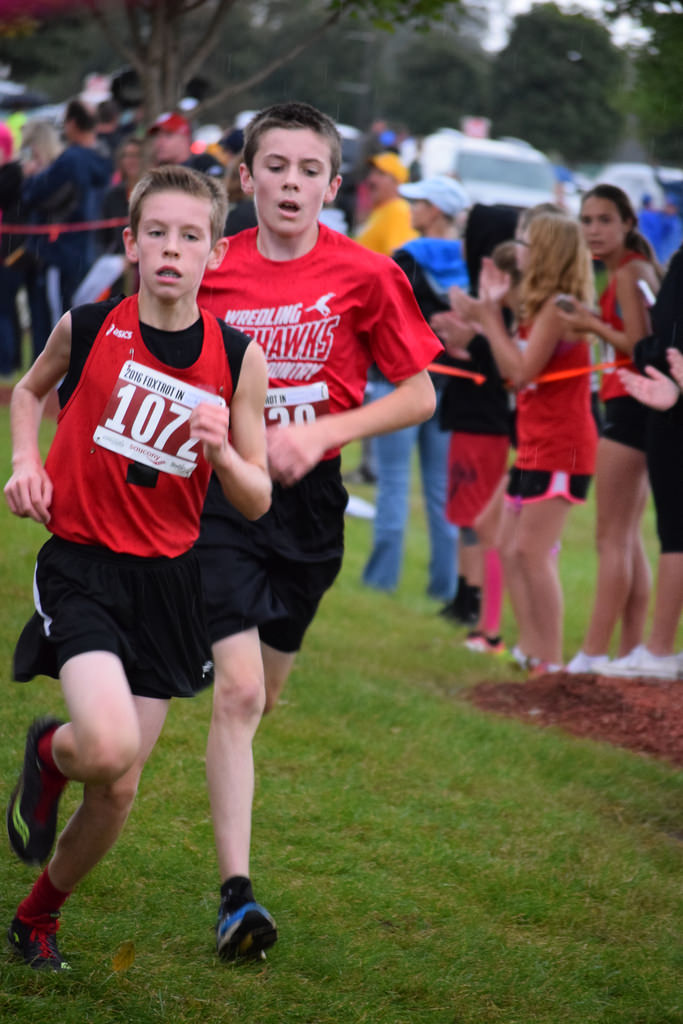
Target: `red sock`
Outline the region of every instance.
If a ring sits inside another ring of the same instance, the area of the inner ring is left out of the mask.
[[[43,767],[41,774],[42,793],[35,812],[36,820],[41,823],[45,822],[55,801],[61,793],[68,780],[62,773],[55,763],[52,751],[52,740],[57,727],[57,726],[45,732],[40,738],[37,745],[37,752]]]
[[[46,731],[40,738],[37,745],[37,749],[38,755],[46,772],[60,776],[61,778],[65,778],[55,763],[52,750],[52,741],[58,726],[56,726]]]
[[[56,931],[58,927],[58,915],[62,906],[70,894],[56,889],[49,878],[48,871],[46,867],[35,883],[28,897],[22,901],[16,911],[16,915],[23,923],[46,930]]]

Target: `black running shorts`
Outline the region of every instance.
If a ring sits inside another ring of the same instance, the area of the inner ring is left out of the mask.
[[[603,438],[617,442],[645,453],[647,442],[647,424],[649,416],[649,408],[630,396],[623,396],[607,400],[604,404],[604,414],[601,432]]]
[[[73,656],[94,651],[108,651],[121,659],[132,694],[161,699],[192,696],[211,679],[210,647],[204,618],[199,571],[194,550],[175,558],[143,558],[75,544],[53,536],[38,553],[34,581],[35,613],[21,633],[14,655],[14,679],[23,682],[41,674],[57,678],[63,665]]]
[[[572,503],[581,503],[585,502],[592,477],[588,474],[571,474],[560,471],[526,470],[514,466],[510,471],[506,497],[515,504],[523,504],[560,497]]]
[[[341,567],[344,541],[344,512],[348,498],[340,473],[340,458],[323,461],[293,487],[286,488],[274,483],[271,509],[260,520],[249,522],[223,500],[217,515],[215,501],[210,503],[211,514],[203,515],[200,536],[196,546],[201,568],[209,633],[212,643],[256,626],[262,641],[279,651],[289,653],[298,651],[323,595],[332,584]]]

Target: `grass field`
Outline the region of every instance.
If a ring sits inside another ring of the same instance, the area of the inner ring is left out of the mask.
[[[463,650],[463,633],[442,620],[426,595],[424,522],[416,496],[402,585],[392,598],[369,592],[358,581],[370,538],[370,522],[348,520],[345,569],[323,603],[278,710],[263,722],[256,740],[257,777],[252,867],[256,893],[277,918],[281,938],[264,963],[227,966],[214,958],[213,937],[218,882],[204,778],[204,748],[210,712],[210,694],[172,705],[167,727],[149,763],[130,822],[118,846],[66,906],[60,942],[74,969],[68,976],[38,976],[0,952],[0,1019],[19,1023],[258,1024],[683,1024],[683,850],[680,842],[683,772],[627,751],[483,714],[463,699],[466,688],[481,680],[510,678],[509,667]],[[30,608],[34,553],[45,535],[39,526],[12,518],[2,506],[0,665],[5,692],[0,773],[6,799],[20,764],[26,726],[36,712],[63,711],[58,685],[45,679],[21,686],[10,682],[11,651]],[[567,603],[565,652],[577,649],[590,607],[594,569],[591,507],[573,512],[560,559]],[[0,861],[0,923],[7,922],[37,873],[18,862],[5,845]],[[0,410],[0,455],[8,474],[7,410]],[[74,807],[79,794],[73,785],[64,800],[64,814]],[[656,553],[649,520],[648,543]]]

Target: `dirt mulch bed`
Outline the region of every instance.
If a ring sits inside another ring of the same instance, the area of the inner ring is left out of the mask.
[[[683,765],[683,682],[631,680],[561,673],[557,673],[523,682],[497,683],[480,683],[468,692],[467,698],[478,708],[546,726],[557,726],[577,736],[593,738],[669,761],[676,765]]]

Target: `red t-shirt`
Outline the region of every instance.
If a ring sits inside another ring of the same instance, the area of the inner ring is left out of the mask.
[[[341,412],[362,404],[368,369],[374,362],[391,382],[397,383],[423,370],[443,348],[422,316],[404,272],[391,259],[368,250],[321,223],[316,244],[305,256],[287,261],[271,261],[260,254],[256,245],[257,228],[248,229],[232,237],[226,256],[218,270],[206,271],[198,297],[199,304],[258,342],[265,352],[269,370],[270,406],[266,410],[266,422],[284,422],[277,389],[309,388],[313,398],[305,404],[311,415]],[[321,399],[321,387],[330,397]]]
[[[216,319],[203,311],[204,339],[198,360],[187,369],[172,368],[158,360],[145,345],[140,332],[136,295],[116,305],[105,319],[94,341],[77,385],[59,415],[57,430],[45,464],[54,488],[49,531],[67,540],[144,557],[174,557],[190,549],[199,534],[199,519],[211,472],[199,442],[189,437],[188,422],[191,409],[201,400],[231,402],[232,382],[221,329]],[[143,465],[156,474],[154,486],[143,486],[130,482],[131,466]]]
[[[573,474],[590,474],[594,472],[597,443],[597,430],[591,410],[589,372],[542,384],[532,382],[517,394],[517,421],[518,451],[515,464],[520,469],[567,472]],[[560,341],[539,376],[556,372],[590,367],[589,345],[585,342],[572,342]],[[529,329],[520,328],[520,338],[526,338]]]
[[[621,332],[624,328],[617,299],[617,290],[616,275],[612,277],[599,299],[602,320]],[[626,397],[628,393],[621,383],[614,367],[609,367],[603,371],[600,390],[600,398],[604,401],[618,397]],[[623,357],[623,353],[616,350],[606,342],[603,348],[605,355],[605,361],[612,362]],[[627,251],[619,264],[620,267],[636,259],[645,261],[645,257],[635,251]],[[631,361],[623,367],[634,372],[638,372],[635,366]]]

